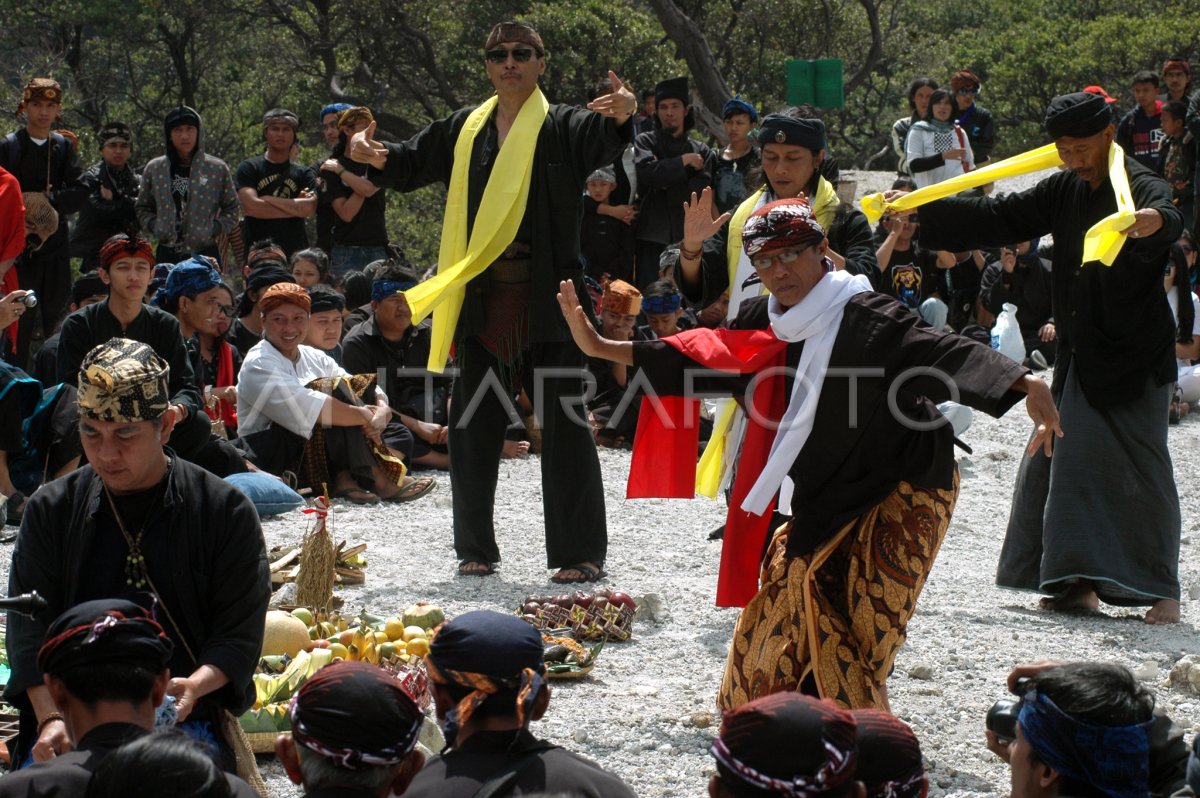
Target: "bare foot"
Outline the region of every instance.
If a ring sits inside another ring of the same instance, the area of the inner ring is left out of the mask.
[[[1073,585],[1065,592],[1057,596],[1046,597],[1040,600],[1040,607],[1047,610],[1060,611],[1077,609],[1098,610],[1100,602],[1096,593],[1090,583],[1082,582]]]
[[[530,445],[528,441],[519,441],[505,440],[502,450],[502,459],[516,459],[528,456]]]
[[[1180,606],[1178,601],[1165,599],[1160,599],[1152,605],[1145,615],[1145,623],[1153,625],[1172,624],[1180,622]]]

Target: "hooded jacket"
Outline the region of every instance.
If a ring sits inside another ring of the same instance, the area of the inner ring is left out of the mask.
[[[188,197],[178,214],[172,194],[172,162],[177,159],[168,129],[164,135],[167,154],[153,159],[146,165],[142,179],[142,187],[135,206],[138,220],[143,231],[156,239],[159,244],[175,249],[198,250],[213,246],[218,237],[231,231],[238,221],[239,205],[231,172],[227,164],[220,159],[205,153],[203,130],[198,113],[185,107],[186,114],[197,123],[197,140],[195,152],[191,160]]]

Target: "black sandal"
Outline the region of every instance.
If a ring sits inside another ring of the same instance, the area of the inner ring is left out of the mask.
[[[595,582],[606,577],[607,574],[602,567],[594,566],[588,563],[579,563],[559,569],[559,573],[551,576],[550,581],[556,584],[571,584]],[[573,570],[585,575],[581,578],[570,578],[560,577],[561,572]]]
[[[463,576],[478,576],[482,577],[494,574],[496,569],[491,563],[475,560],[463,560],[458,567],[458,575]],[[483,568],[477,569],[465,570],[468,565],[476,565],[483,566]]]

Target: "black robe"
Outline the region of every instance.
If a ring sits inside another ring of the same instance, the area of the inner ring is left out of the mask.
[[[661,128],[651,132],[639,134],[634,142],[640,204],[636,228],[636,239],[665,246],[682,239],[683,227],[682,205],[694,193],[699,193],[712,184],[716,169],[717,153],[702,142],[691,139],[686,132],[676,138]],[[703,159],[703,168],[696,170],[684,166],[680,156],[690,153],[699,154]]]
[[[956,251],[982,247],[996,247],[1052,234],[1055,242],[1052,263],[1053,311],[1059,345],[1054,390],[1060,396],[1068,366],[1075,365],[1081,387],[1089,403],[1098,408],[1124,403],[1139,397],[1150,383],[1163,386],[1176,380],[1173,321],[1161,282],[1170,247],[1179,237],[1183,227],[1182,215],[1171,201],[1170,187],[1163,179],[1126,156],[1125,165],[1136,209],[1155,209],[1162,215],[1163,225],[1153,237],[1127,239],[1111,268],[1095,261],[1081,265],[1085,232],[1094,224],[1116,210],[1116,200],[1107,176],[1096,191],[1071,171],[1061,171],[1025,191],[996,198],[950,198],[919,207],[922,243],[929,248]]]

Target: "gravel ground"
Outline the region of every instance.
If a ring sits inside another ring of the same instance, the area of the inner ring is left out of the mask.
[[[1199,653],[1200,569],[1195,552],[1200,537],[1200,420],[1193,418],[1169,430],[1184,520],[1180,575],[1184,595],[1182,624],[1168,627],[1147,627],[1136,610],[1113,608],[1085,615],[1039,612],[1035,595],[998,590],[993,583],[1015,475],[1030,426],[1021,403],[999,421],[979,414],[965,437],[975,453],[960,456],[961,492],[950,530],[926,587],[889,684],[894,711],[914,727],[930,765],[931,795],[1008,795],[1008,770],[983,747],[983,721],[988,706],[1004,694],[1004,678],[1014,663],[1047,657],[1112,660],[1135,669],[1177,720],[1188,726],[1200,720],[1200,698],[1167,685],[1166,675],[1182,654]],[[637,621],[632,642],[607,646],[588,679],[555,683],[548,717],[533,727],[536,734],[595,759],[647,798],[700,796],[713,769],[707,749],[720,721],[713,705],[737,611],[713,607],[720,543],[707,542],[707,533],[723,521],[724,503],[708,500],[624,500],[629,453],[601,449],[610,540],[607,583],[657,607],[656,618]],[[434,492],[413,505],[367,507],[336,504],[332,529],[335,540],[368,543],[367,583],[341,591],[350,612],[364,606],[380,616],[396,613],[417,600],[437,601],[451,616],[475,609],[512,610],[526,594],[552,592],[544,562],[540,467],[537,458],[501,463],[496,513],[497,536],[505,559],[494,577],[458,577],[451,545],[450,479],[443,473]],[[299,543],[308,519],[298,511],[263,522],[269,547]],[[272,757],[259,759],[275,798],[300,795]],[[889,186],[890,174],[857,173],[860,195]]]

